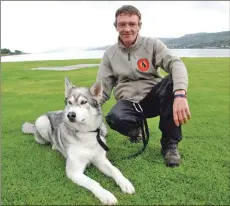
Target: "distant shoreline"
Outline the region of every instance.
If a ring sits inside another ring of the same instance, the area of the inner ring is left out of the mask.
[[[214,47],[200,48],[170,48],[168,47],[170,50],[175,49],[173,50],[177,49],[175,50],[181,49],[179,50],[191,49],[189,50],[196,49],[228,49],[229,51],[230,48],[223,47],[225,48],[218,47]],[[102,48],[104,49],[100,48],[96,48],[92,49],[86,49],[83,51],[104,51],[108,48]]]
[[[230,48],[223,48],[219,47],[213,48],[215,47],[211,48],[210,47],[208,48],[168,48],[171,50],[214,50],[212,49],[221,50],[229,50]],[[21,54],[0,54],[1,57],[10,57],[22,55],[21,56],[28,54],[29,54],[33,55],[38,53],[23,53]],[[82,51],[82,52],[86,51],[85,52],[89,51],[88,52],[94,51],[98,51],[102,52],[107,50],[106,49],[98,48],[99,49],[96,48],[92,49],[86,49],[80,50],[76,49],[76,52]],[[40,54],[51,53],[66,53],[66,51],[60,51],[56,52],[40,52]]]
[[[87,51],[83,50],[79,51],[80,50],[73,51],[72,50],[69,52],[65,51],[65,52],[44,53],[38,53],[26,55],[14,56],[16,55],[1,57],[1,62],[8,62],[29,61],[33,61],[52,60],[61,60],[88,59],[101,59],[103,56],[104,51],[99,50],[97,51]],[[171,49],[171,51],[175,56],[182,57],[187,57],[191,58],[200,57],[228,57],[229,59],[229,49]]]
[[[24,53],[20,54],[0,54],[1,57],[6,56],[15,56],[20,55],[31,54],[29,53]]]

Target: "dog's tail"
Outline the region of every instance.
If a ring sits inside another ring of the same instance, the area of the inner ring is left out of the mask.
[[[34,134],[36,131],[35,125],[31,123],[27,122],[25,122],[22,126],[22,132],[25,133],[30,134]]]

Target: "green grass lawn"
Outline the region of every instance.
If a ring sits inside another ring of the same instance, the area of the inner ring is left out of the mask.
[[[96,168],[90,167],[86,170],[86,174],[97,181],[106,189],[112,192],[118,198],[118,204],[128,205],[229,205],[229,148],[230,144],[229,133],[229,58],[182,58],[187,67],[189,75],[188,101],[193,118],[183,127],[183,140],[179,146],[183,164],[177,168],[166,168],[160,153],[160,132],[158,128],[158,118],[148,120],[151,133],[150,141],[145,153],[135,159],[120,161],[116,161],[120,156],[124,156],[134,152],[140,148],[142,144],[130,144],[125,137],[110,129],[107,142],[110,149],[108,156],[121,171],[133,184],[136,190],[135,195],[123,194],[113,180],[99,172]],[[31,70],[29,68],[51,66],[61,66],[88,63],[99,63],[99,60],[72,60],[5,63],[1,64],[1,77],[2,83],[1,87],[2,97],[1,151],[2,157],[1,189],[2,205],[84,205],[100,205],[99,200],[90,192],[67,179],[65,172],[65,160],[61,155],[47,146],[36,144],[32,136],[21,133],[21,125],[26,121],[33,121],[40,115],[48,111],[57,110],[64,108],[64,77],[68,76],[75,85],[88,86],[93,85],[98,68],[96,67],[71,71],[41,71]],[[105,115],[115,102],[114,98],[113,97],[102,107]]]

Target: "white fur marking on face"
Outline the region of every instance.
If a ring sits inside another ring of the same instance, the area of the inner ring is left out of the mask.
[[[89,114],[87,109],[79,107],[78,105],[77,107],[75,107],[73,111],[76,113],[76,121],[80,123],[81,123],[87,119],[89,118]]]
[[[97,109],[90,106],[90,109],[89,110],[90,114],[94,116],[98,114]]]
[[[74,103],[75,98],[72,96],[69,98],[69,101],[72,103]]]
[[[69,99],[69,101],[73,102],[74,101],[74,97],[72,95]]]

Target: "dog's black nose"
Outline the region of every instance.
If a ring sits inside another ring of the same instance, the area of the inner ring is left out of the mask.
[[[73,122],[75,120],[76,114],[75,112],[69,112],[67,115],[68,119]]]

